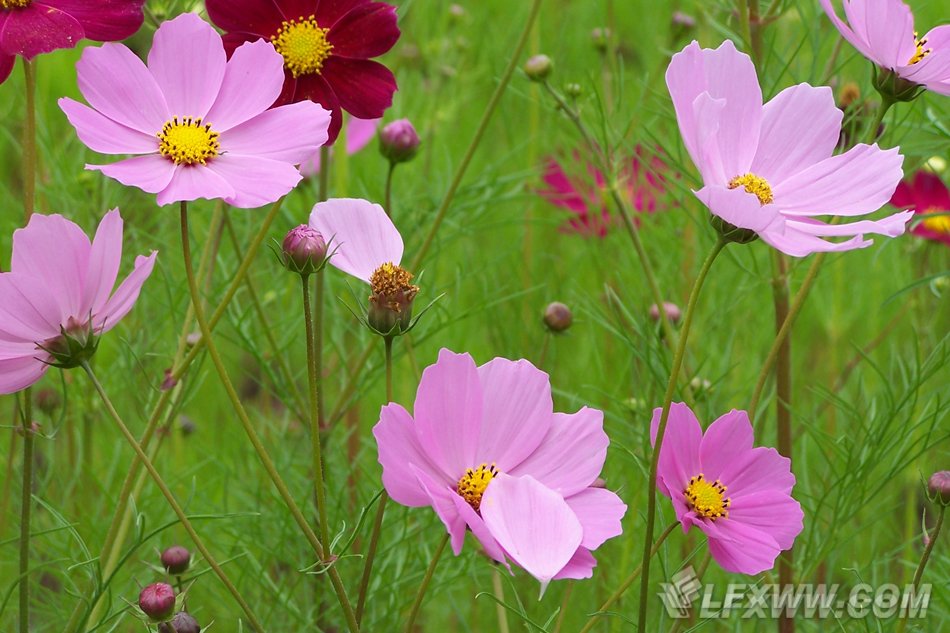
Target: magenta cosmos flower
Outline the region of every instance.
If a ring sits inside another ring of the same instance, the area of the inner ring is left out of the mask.
[[[586,164],[586,174],[579,176],[568,173],[563,164],[553,158],[546,160],[543,178],[546,188],[539,191],[540,195],[552,204],[567,211],[572,215],[561,228],[562,232],[573,233],[586,237],[605,237],[611,224],[611,216],[608,205],[605,179],[601,171],[591,164]],[[636,211],[650,213],[659,209],[659,199],[665,191],[665,181],[663,175],[667,166],[657,155],[646,161],[642,147],[638,146],[634,156],[630,158],[621,176],[621,182],[628,200]],[[580,156],[575,153],[573,163],[581,162]]]
[[[891,204],[896,207],[913,209],[921,221],[913,227],[912,233],[928,239],[950,244],[950,195],[950,191],[938,176],[927,171],[919,170],[912,181],[902,181],[898,186],[891,200]]]
[[[135,258],[135,268],[113,293],[121,261],[123,234],[123,223],[118,210],[112,210],[101,220],[92,244],[79,226],[59,215],[33,214],[26,228],[14,232],[11,272],[0,273],[0,366],[0,393],[8,394],[24,389],[39,380],[51,364],[65,364],[67,337],[86,345],[83,350],[71,349],[78,354],[94,352],[96,336],[116,326],[134,305],[143,284],[152,272],[157,252]]]
[[[892,237],[901,235],[912,212],[899,213],[877,221],[868,220],[839,224],[824,223],[817,216],[861,216],[880,209],[890,198],[902,176],[903,158],[896,149],[882,150],[876,145],[858,145],[842,155],[832,156],[840,136],[843,113],[836,107],[831,89],[801,84],[785,89],[764,105],[754,65],[748,56],[737,51],[731,40],[714,50],[700,48],[695,41],[674,56],[665,75],[685,146],[702,176],[704,187],[694,194],[726,225],[724,233],[738,229],[755,234],[782,252],[798,257],[821,251],[842,251],[869,246],[872,242],[864,238],[864,233],[877,233]],[[853,236],[844,242],[830,242],[823,237]]]
[[[124,39],[135,33],[143,23],[143,0],[0,0],[0,82],[5,81],[14,66],[16,55],[31,59],[40,54],[63,48],[72,48],[83,38],[104,42]]]
[[[670,498],[685,533],[694,525],[707,535],[711,556],[727,571],[753,575],[772,568],[779,553],[790,548],[803,527],[803,513],[799,504],[790,494],[796,480],[790,469],[790,461],[771,448],[753,447],[753,430],[746,412],[733,410],[714,421],[704,433],[694,413],[684,403],[672,403],[658,464],[657,486],[661,493]],[[654,412],[650,439],[654,444],[662,410],[658,408]]]
[[[901,0],[842,0],[847,23],[838,16],[831,0],[821,0],[822,7],[842,36],[863,55],[883,69],[912,84],[923,86],[932,91],[950,96],[950,25],[944,25],[934,28],[922,38],[918,38],[911,9]]]
[[[349,117],[346,127],[346,154],[352,155],[364,149],[375,136],[380,119],[367,120]],[[310,177],[319,173],[321,167],[319,150],[300,164],[300,173],[305,177]]]
[[[243,42],[264,39],[270,42],[282,56],[285,76],[279,104],[308,100],[318,103],[333,113],[329,133],[331,143],[335,140],[342,124],[342,110],[362,119],[380,118],[388,107],[397,88],[394,76],[385,66],[370,59],[388,52],[400,37],[394,6],[369,0],[207,0],[206,5],[210,19],[225,32],[225,44],[230,52]]]
[[[554,413],[548,375],[525,360],[515,361],[498,358],[478,367],[469,355],[442,350],[436,364],[425,369],[418,388],[412,416],[399,403],[385,405],[374,431],[386,490],[396,502],[412,507],[431,506],[448,530],[455,555],[460,554],[466,531],[470,529],[492,559],[504,563],[510,558],[545,585],[554,578],[589,578],[596,563],[591,552],[608,539],[620,534],[626,507],[615,493],[595,485],[605,460],[609,441],[603,430],[603,412],[585,407],[573,414]]]
[[[124,45],[112,44],[86,49],[77,65],[79,87],[91,108],[67,98],[58,101],[81,139],[91,150],[106,154],[135,154],[139,156],[107,165],[86,165],[124,184],[157,194],[158,205],[198,199],[222,199],[234,207],[253,208],[273,202],[293,189],[302,178],[295,166],[310,156],[326,141],[330,114],[316,104],[307,102],[269,109],[280,92],[283,80],[282,59],[267,42],[248,43],[235,51],[229,62],[218,32],[194,14],[184,14],[158,28],[146,65]]]

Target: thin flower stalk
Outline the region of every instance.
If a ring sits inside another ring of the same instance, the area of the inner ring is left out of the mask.
[[[427,590],[429,586],[437,565],[443,552],[448,544],[450,538],[450,534],[445,534],[440,541],[435,551],[422,581],[416,595],[407,620],[406,631],[408,633],[415,631],[415,623]]]
[[[20,519],[19,552],[19,629],[20,633],[30,633],[30,584],[29,580],[30,562],[30,549],[33,467],[34,433],[32,426],[32,390],[29,386],[21,394],[23,401],[20,406],[23,438],[22,493]]]

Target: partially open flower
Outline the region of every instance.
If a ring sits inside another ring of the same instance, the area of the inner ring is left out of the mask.
[[[176,575],[180,575],[186,572],[189,568],[191,556],[190,551],[180,545],[175,545],[164,550],[161,554],[161,561],[163,566],[169,574]]]
[[[321,269],[327,254],[327,244],[320,232],[305,224],[302,224],[290,230],[286,235],[282,243],[281,261],[288,270],[303,275],[309,275]]]
[[[159,625],[158,633],[200,633],[201,628],[196,619],[186,612],[182,611],[174,616],[169,622],[165,622]]]
[[[149,617],[153,622],[161,622],[169,619],[174,612],[176,600],[175,591],[168,583],[154,583],[143,588],[139,596],[138,604],[143,613]]]

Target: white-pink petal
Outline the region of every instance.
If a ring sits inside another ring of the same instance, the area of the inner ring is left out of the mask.
[[[119,286],[100,311],[95,315],[97,328],[101,327],[103,332],[114,328],[118,323],[131,309],[138,298],[141,288],[153,269],[157,252],[153,250],[149,256],[137,256],[133,270]]]
[[[221,37],[212,26],[193,13],[184,13],[173,19],[162,23],[155,33],[152,46],[148,56],[148,68],[164,95],[169,110],[173,116],[203,118],[214,104],[224,77],[227,58]]]
[[[105,154],[143,154],[158,151],[158,141],[155,134],[147,134],[118,123],[95,110],[68,98],[61,98],[58,103],[82,142],[92,150]]]
[[[222,196],[227,203],[236,208],[257,208],[274,202],[291,191],[302,179],[297,169],[289,163],[250,155],[226,154],[208,162],[207,168],[228,183],[232,193]]]
[[[121,260],[123,237],[123,222],[118,209],[113,209],[104,216],[99,225],[91,246],[85,278],[86,282],[83,292],[82,304],[94,314],[99,312],[108,299],[117,279]]]
[[[328,137],[327,132],[330,121],[330,113],[319,105],[310,101],[303,101],[268,110],[220,134],[221,151],[225,156],[229,154],[248,155],[280,161],[295,165],[303,161],[325,143]]]
[[[579,493],[566,497],[565,501],[575,514],[580,522],[583,529],[583,538],[580,546],[589,550],[594,550],[601,546],[606,540],[620,535],[623,531],[621,521],[626,512],[627,507],[615,492],[602,488],[587,488]]]
[[[223,81],[214,103],[204,120],[220,133],[228,130],[264,112],[275,102],[281,91],[284,81],[283,58],[266,39],[243,44],[235,50],[227,64]]]
[[[309,219],[309,225],[321,233],[330,245],[331,253],[330,264],[342,271],[368,283],[373,272],[384,263],[400,264],[403,253],[403,241],[399,232],[381,206],[361,199],[338,198],[315,204]]]
[[[387,493],[398,503],[412,507],[430,506],[431,501],[430,494],[420,485],[414,469],[423,471],[435,482],[449,483],[447,475],[439,471],[425,453],[416,436],[415,424],[407,411],[399,404],[391,403],[381,408],[379,422],[373,427],[373,434],[377,444],[379,462],[383,469],[382,480]]]
[[[35,214],[30,217],[27,227],[16,230],[13,235],[13,253],[11,263],[11,272],[28,274],[41,280],[47,293],[56,298],[64,317],[83,315],[91,306],[83,304],[85,273],[88,267],[91,246],[88,238],[79,226],[58,214]]]

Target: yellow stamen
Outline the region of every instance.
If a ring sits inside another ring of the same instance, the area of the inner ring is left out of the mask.
[[[384,299],[390,309],[396,312],[400,312],[402,302],[411,301],[419,291],[419,287],[411,284],[413,275],[401,267],[388,261],[376,269],[370,278],[371,287],[373,295]]]
[[[915,53],[908,62],[908,65],[913,65],[924,59],[927,55],[931,53],[931,49],[924,49],[924,47],[927,43],[927,39],[918,39],[918,34],[915,30],[914,34],[916,49]]]
[[[746,192],[757,196],[762,206],[773,203],[773,195],[771,187],[767,180],[750,172],[745,174],[734,178],[729,183],[729,189],[735,189],[743,185]]]
[[[0,0],[0,8],[5,9],[10,9],[23,8],[29,6],[33,0]]]
[[[159,146],[159,153],[180,165],[206,164],[208,160],[219,155],[218,133],[212,130],[211,125],[203,123],[201,118],[185,117],[181,119],[175,117],[164,125],[161,132],[157,135],[160,141]]]
[[[319,27],[314,15],[307,17],[301,17],[295,20],[284,21],[277,33],[271,37],[271,41],[279,53],[283,56],[285,68],[289,70],[295,78],[307,74],[319,74],[325,60],[329,57],[333,47],[326,38],[329,29]]]
[[[714,520],[718,518],[728,518],[727,509],[731,502],[729,498],[723,498],[727,488],[718,481],[712,482],[705,480],[702,473],[691,478],[688,486],[683,492],[687,505],[701,517]]]
[[[923,213],[925,217],[921,223],[925,228],[933,232],[950,235],[950,211],[936,208],[930,208]]]
[[[484,493],[488,485],[499,472],[494,463],[490,465],[483,463],[476,469],[467,469],[465,474],[459,479],[457,486],[457,491],[476,512],[479,511],[481,501]]]

